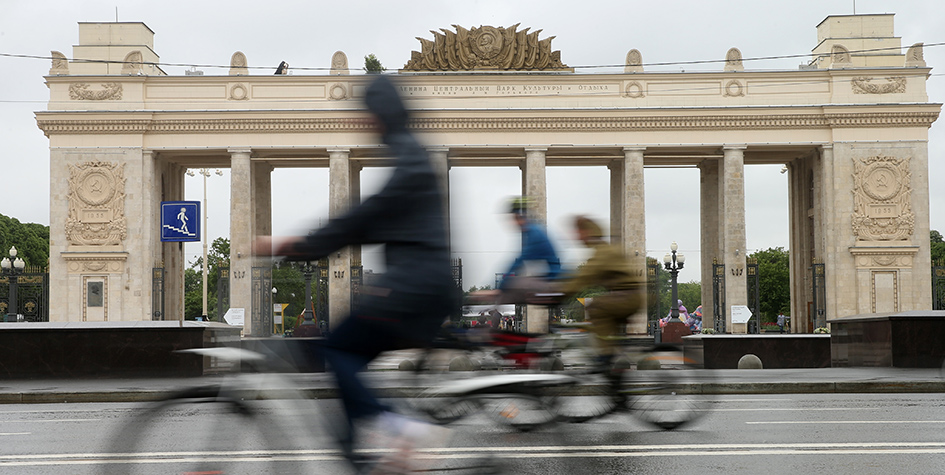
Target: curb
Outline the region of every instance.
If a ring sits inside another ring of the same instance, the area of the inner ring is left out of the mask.
[[[945,393],[945,380],[935,381],[857,381],[835,382],[767,382],[739,383],[698,383],[682,385],[678,389],[682,392],[693,394],[731,395],[742,394],[820,394],[835,393],[840,394],[863,393]],[[19,392],[0,393],[0,404],[102,403],[145,402],[159,401],[176,392],[176,390],[126,390],[104,391]],[[427,388],[421,387],[383,387],[373,389],[379,397],[388,398],[415,397]],[[301,395],[316,399],[334,399],[338,397],[338,389],[330,387],[310,388],[301,387]],[[297,398],[300,392],[273,389],[260,392],[254,390],[248,397],[267,399]],[[569,395],[595,395],[600,393],[596,385],[586,385],[573,388],[568,391]]]

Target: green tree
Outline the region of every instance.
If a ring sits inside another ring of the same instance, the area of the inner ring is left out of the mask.
[[[754,252],[748,257],[756,259],[758,264],[761,323],[775,321],[779,312],[783,311],[787,313],[790,309],[790,285],[789,262],[789,252],[781,247]]]
[[[935,230],[930,231],[930,242],[931,258],[933,263],[941,265],[945,265],[945,241],[943,238],[942,234]]]
[[[9,256],[10,247],[16,247],[18,257],[23,259],[28,267],[47,268],[49,258],[49,226],[32,223],[22,223],[16,219],[0,214],[0,258]]]
[[[373,53],[372,53],[364,57],[364,70],[369,74],[378,74],[387,70],[376,57]]]
[[[220,274],[220,268],[229,266],[230,243],[228,239],[220,237],[215,239],[208,248],[208,253],[207,310],[209,320],[216,320],[217,310],[217,291]],[[202,315],[203,301],[202,271],[203,259],[200,255],[185,271],[185,290],[184,301],[185,309],[184,313],[187,320],[193,320]]]

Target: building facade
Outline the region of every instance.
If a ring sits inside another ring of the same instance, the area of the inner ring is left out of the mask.
[[[545,171],[548,166],[607,166],[610,176],[612,236],[642,270],[645,263],[644,167],[668,165],[698,167],[701,173],[703,299],[706,323],[717,319],[728,332],[745,332],[745,324],[731,324],[731,306],[747,304],[744,166],[782,163],[790,177],[791,312],[795,331],[807,332],[831,319],[854,314],[930,308],[928,129],[940,113],[940,104],[930,103],[926,92],[927,68],[918,43],[902,54],[890,15],[830,16],[819,25],[814,61],[798,70],[754,71],[744,69],[740,52],[732,47],[717,72],[646,72],[640,51],[630,50],[623,74],[579,74],[570,69],[548,39],[513,28],[461,28],[424,41],[398,75],[399,88],[415,112],[413,126],[427,144],[448,192],[449,169],[466,166],[508,166],[522,169],[522,193],[534,198],[538,219],[544,218],[547,194]],[[151,30],[141,23],[82,23],[73,58],[102,60],[94,63],[71,61],[56,51],[46,82],[51,92],[47,109],[36,113],[38,125],[50,139],[51,187],[51,321],[130,321],[183,318],[183,258],[180,244],[160,242],[160,202],[183,199],[184,172],[192,167],[231,169],[230,307],[246,309],[246,334],[268,335],[267,311],[254,302],[253,274],[266,265],[252,253],[253,237],[271,233],[271,171],[287,167],[329,167],[331,214],[341,213],[359,197],[359,170],[385,164],[384,152],[362,121],[361,99],[369,77],[349,74],[344,52],[335,53],[329,75],[249,75],[245,55],[234,52],[227,75],[167,76],[160,68]],[[329,257],[330,317],[334,323],[349,310],[350,266],[360,250],[350,248]],[[163,270],[162,314],[156,316],[155,270]],[[90,306],[89,291],[99,288],[105,299]]]

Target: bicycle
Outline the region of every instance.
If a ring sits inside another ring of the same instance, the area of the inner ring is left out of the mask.
[[[576,349],[586,363],[570,364],[559,372],[548,372],[549,365],[537,372],[497,372],[440,385],[421,394],[416,406],[436,423],[447,424],[484,409],[495,420],[521,431],[533,430],[555,422],[587,422],[618,412],[629,412],[640,420],[664,430],[672,430],[694,422],[708,412],[712,399],[699,393],[700,385],[711,381],[710,373],[699,369],[696,361],[685,356],[679,347],[671,345],[655,345],[639,340],[621,339],[620,352],[606,369],[601,367],[592,335],[577,325],[558,328],[557,334],[529,336],[530,343],[510,351],[549,357],[569,348]],[[467,349],[480,348],[482,341],[468,344]],[[420,371],[429,350],[416,366]],[[461,343],[451,342],[450,348],[463,348]]]
[[[712,382],[711,372],[699,368],[699,362],[685,354],[679,346],[667,344],[654,344],[648,339],[616,337],[619,350],[606,364],[601,363],[596,348],[593,335],[579,325],[559,326],[558,335],[563,328],[575,332],[567,340],[589,364],[572,366],[564,372],[578,381],[554,399],[559,420],[578,423],[594,420],[618,412],[627,412],[643,422],[664,430],[673,430],[693,423],[710,411],[713,399],[701,391],[702,385]],[[570,395],[578,395],[580,399],[566,399]]]
[[[96,473],[116,474],[163,473],[211,474],[302,473],[324,472],[326,464],[337,465],[336,470],[345,471],[345,465],[354,464],[356,470],[375,470],[385,474],[384,457],[397,455],[398,449],[390,445],[367,443],[359,448],[353,458],[345,456],[337,442],[340,438],[324,411],[316,407],[316,400],[311,391],[301,387],[289,374],[270,372],[268,356],[243,349],[221,347],[183,350],[179,352],[217,359],[232,365],[233,372],[223,377],[177,391],[159,401],[145,406],[108,439],[108,448],[98,461]],[[416,471],[432,472],[460,470],[464,473],[500,473],[498,466],[492,459],[451,460],[440,448],[417,447],[415,454],[426,465]],[[412,469],[397,467],[398,473],[414,473]],[[194,416],[200,416],[201,424],[193,423]],[[170,449],[154,450],[168,444]],[[252,372],[239,371],[244,366]]]

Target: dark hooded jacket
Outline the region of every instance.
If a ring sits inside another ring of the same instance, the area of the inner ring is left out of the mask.
[[[367,88],[365,102],[368,110],[375,115],[383,126],[382,138],[394,160],[394,171],[383,189],[340,217],[331,220],[326,226],[307,236],[304,242],[296,245],[295,251],[312,260],[324,257],[346,245],[384,244],[387,271],[362,296],[361,313],[372,316],[409,317],[422,313],[429,318],[445,318],[450,310],[454,294],[444,212],[444,202],[437,176],[425,150],[407,129],[408,113],[393,84],[388,78],[380,76]]]

